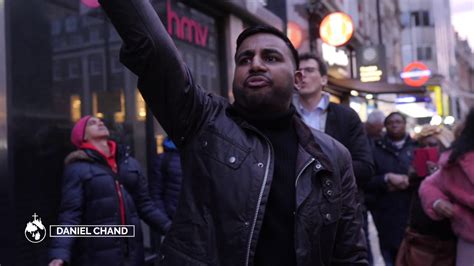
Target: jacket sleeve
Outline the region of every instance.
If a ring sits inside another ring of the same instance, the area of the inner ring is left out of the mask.
[[[385,174],[380,174],[373,176],[367,184],[366,187],[366,191],[370,193],[384,193],[388,191],[388,188],[387,183],[385,180]]]
[[[162,170],[163,166],[163,157],[164,153],[159,155],[155,156],[152,162],[151,172],[150,173],[151,175],[149,179],[149,186],[150,196],[153,201],[160,210],[164,213],[166,213],[165,203],[164,198],[165,174]]]
[[[372,194],[375,195],[381,193],[386,193],[388,190],[387,182],[385,180],[385,171],[382,170],[386,168],[384,165],[381,165],[380,158],[374,158],[377,156],[378,152],[377,153],[378,147],[377,149],[376,143],[372,142],[372,145],[368,146],[370,147],[370,152],[373,156],[374,162],[374,174],[369,180],[365,187],[365,189],[368,194]]]
[[[130,191],[138,211],[140,218],[142,219],[150,226],[155,230],[162,232],[166,232],[171,225],[171,221],[164,212],[155,205],[151,199],[149,192],[147,178],[142,174],[142,170],[137,174],[139,175],[138,180],[137,187]],[[134,159],[133,162],[139,164]],[[140,169],[139,167],[136,168]]]
[[[439,199],[443,199],[449,201],[449,199],[445,193],[441,189],[441,185],[440,181],[442,173],[442,170],[439,170],[432,175],[426,178],[421,184],[419,190],[419,194],[423,209],[427,215],[431,218],[435,220],[442,220],[443,218],[436,213],[433,208],[434,202]]]
[[[63,177],[63,181],[60,206],[58,220],[58,225],[77,225],[81,224],[81,219],[84,201],[84,196],[82,180],[84,172],[77,164],[72,164],[66,167]],[[61,259],[66,262],[70,263],[73,246],[76,238],[72,237],[57,237],[52,239],[49,251],[49,256],[50,260],[55,259]]]
[[[363,228],[363,219],[360,204],[357,199],[357,188],[353,172],[349,154],[347,153],[339,164],[342,181],[342,214],[337,228],[336,239],[333,255],[332,265],[368,265],[366,243]]]
[[[354,173],[358,187],[364,188],[370,180],[374,173],[374,164],[371,149],[362,123],[359,117],[355,111],[349,108],[350,110],[350,118],[348,122],[350,123],[350,140],[349,151],[352,157],[352,161]]]
[[[174,43],[159,18],[149,0],[98,0],[123,41],[120,57],[122,63],[138,76],[138,88],[151,111],[177,146],[181,146],[202,124],[205,115],[210,113],[203,110],[211,107],[206,105],[211,102],[212,97],[205,93],[194,84],[191,74],[185,65]]]

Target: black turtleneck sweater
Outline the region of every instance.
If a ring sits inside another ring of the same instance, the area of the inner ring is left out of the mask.
[[[294,243],[294,218],[296,193],[295,186],[296,173],[297,137],[293,121],[293,116],[295,111],[292,106],[289,111],[283,113],[270,115],[250,114],[246,112],[237,106],[234,106],[238,113],[248,122],[255,127],[268,138],[273,148],[273,158],[274,166],[272,182],[265,210],[263,223],[259,235],[254,262],[256,266],[287,266],[296,265],[296,257]]]

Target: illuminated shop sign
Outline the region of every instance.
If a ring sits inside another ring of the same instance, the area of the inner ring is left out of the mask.
[[[324,60],[331,66],[332,65],[347,66],[349,65],[349,58],[345,51],[337,48],[333,46],[323,43],[322,46],[322,55]]]
[[[175,36],[179,39],[187,41],[204,47],[207,45],[207,41],[209,30],[208,26],[203,25],[197,21],[186,16],[185,15],[179,16],[177,12],[173,10],[171,5],[170,0],[167,0],[167,30],[170,35]]]
[[[359,77],[361,82],[370,82],[385,81],[386,77],[385,72],[386,59],[385,58],[385,50],[383,45],[376,46],[363,47],[357,50],[357,59],[358,71]]]
[[[363,66],[359,67],[359,73],[361,82],[373,82],[382,80],[383,72],[377,65],[370,65],[368,66]]]
[[[351,38],[354,32],[354,28],[352,20],[350,16],[342,12],[334,12],[324,17],[319,27],[320,31],[320,36],[323,41],[328,44],[334,46],[340,46],[346,44]]]
[[[426,96],[404,96],[396,98],[395,103],[398,104],[403,104],[419,102],[431,103],[432,101],[430,97]]]
[[[301,27],[297,23],[290,21],[287,25],[287,35],[290,40],[295,48],[297,49],[301,46],[303,38],[303,35]]]

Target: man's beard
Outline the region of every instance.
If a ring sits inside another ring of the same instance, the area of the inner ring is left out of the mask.
[[[262,113],[272,113],[285,111],[289,108],[291,101],[293,92],[293,88],[290,87],[286,89],[279,89],[271,88],[265,92],[252,91],[252,89],[244,88],[238,86],[234,84],[233,88],[233,92],[235,100],[235,104],[239,105],[240,107],[249,112]]]

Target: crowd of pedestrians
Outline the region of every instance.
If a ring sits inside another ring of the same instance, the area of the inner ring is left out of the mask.
[[[160,243],[160,265],[372,265],[374,261],[368,239],[368,213],[372,215],[378,233],[379,245],[385,265],[474,265],[474,108],[469,114],[456,138],[446,127],[424,125],[419,133],[410,136],[406,117],[397,111],[386,115],[378,110],[371,111],[365,125],[353,109],[330,101],[330,95],[323,90],[328,81],[327,66],[314,54],[299,54],[284,33],[270,26],[255,26],[245,29],[237,38],[233,87],[234,102],[206,92],[197,85],[149,1],[98,0],[124,42],[121,57],[122,62],[138,76],[138,87],[149,107],[168,135],[164,143],[164,152],[152,160],[150,177],[145,177],[138,162],[121,145],[110,140],[107,127],[97,117],[85,116],[76,123],[71,133],[71,141],[77,149],[66,158],[58,224],[73,225],[82,224],[135,225],[137,232],[135,238],[55,238],[50,244],[50,265],[144,265],[140,218],[155,230]]]

